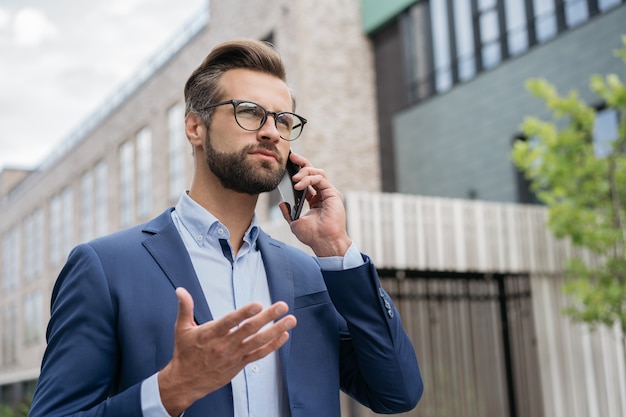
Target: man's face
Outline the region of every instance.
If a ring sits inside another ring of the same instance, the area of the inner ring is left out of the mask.
[[[275,125],[273,116],[269,115],[264,125],[257,131],[245,131],[235,121],[232,104],[226,104],[215,108],[207,135],[205,147],[205,155],[208,166],[224,187],[239,192],[254,195],[275,189],[283,176],[289,149],[289,142],[281,139]],[[267,74],[244,69],[234,69],[223,74],[220,81],[224,93],[221,100],[248,100],[259,104],[269,111],[292,111],[292,100],[287,86],[282,80]]]

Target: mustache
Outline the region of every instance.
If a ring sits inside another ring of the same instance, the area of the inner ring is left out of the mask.
[[[251,151],[255,151],[256,150],[261,149],[272,152],[277,158],[280,163],[283,164],[284,160],[281,154],[278,149],[273,143],[262,142],[256,145],[248,145],[244,147],[242,154],[246,154]]]

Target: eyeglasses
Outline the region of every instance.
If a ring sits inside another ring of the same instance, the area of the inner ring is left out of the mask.
[[[243,129],[249,131],[258,131],[266,122],[268,115],[274,116],[274,122],[281,139],[289,141],[296,140],[301,134],[304,126],[307,122],[306,119],[292,112],[274,112],[268,111],[260,105],[250,101],[234,100],[230,100],[204,106],[200,111],[227,104],[232,104],[236,123]]]

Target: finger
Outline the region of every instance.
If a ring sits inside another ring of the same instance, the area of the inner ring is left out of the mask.
[[[187,290],[182,287],[180,287],[175,290],[176,295],[178,299],[178,313],[175,328],[178,329],[195,325],[193,314],[194,303],[193,299]]]
[[[296,326],[297,322],[296,318],[291,315],[285,317],[268,329],[253,336],[246,340],[246,349],[251,349],[244,357],[244,361],[248,362],[257,360],[278,349],[284,345],[289,338],[289,330]]]
[[[240,324],[238,328],[232,331],[233,336],[242,341],[252,335],[254,335],[258,332],[265,326],[287,313],[288,307],[286,303],[279,301],[271,306],[267,309],[244,321]],[[276,327],[273,326],[269,328]]]
[[[261,359],[282,347],[286,343],[289,338],[289,332],[284,332],[270,342],[250,352],[244,356],[243,360],[247,363],[253,362]]]
[[[262,311],[262,305],[259,303],[252,303],[225,315],[219,319],[205,324],[211,328],[211,332],[220,335],[225,335],[231,332],[231,330],[239,326],[248,319],[257,315]]]
[[[301,167],[301,168],[311,166],[311,163],[306,158],[299,154],[291,151],[290,160],[293,162],[297,165]]]

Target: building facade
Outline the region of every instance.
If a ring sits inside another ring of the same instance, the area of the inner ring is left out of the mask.
[[[621,37],[625,32],[626,11],[621,0],[478,0],[474,1],[432,0],[428,1],[404,1],[404,7],[391,16],[386,16],[373,1],[367,27],[374,46],[377,78],[383,191],[507,202],[529,202],[527,192],[509,158],[513,141],[520,135],[519,126],[526,115],[547,116],[543,102],[534,98],[525,90],[524,83],[530,77],[542,77],[554,84],[562,94],[574,89],[591,105],[599,108],[603,105],[589,88],[591,74],[623,73],[624,65],[612,52],[622,46]],[[600,117],[600,123],[617,125],[616,116]]]
[[[540,302],[559,292],[545,282],[558,273],[565,251],[549,239],[539,252],[518,235],[528,233],[524,219],[542,208],[518,209],[511,204],[530,200],[509,158],[512,142],[519,135],[518,127],[526,114],[545,114],[541,104],[524,91],[525,78],[544,76],[562,89],[578,89],[591,104],[601,107],[587,90],[591,73],[623,72],[623,66],[612,54],[626,28],[626,7],[623,0],[396,0],[385,2],[373,0],[267,0],[210,1],[153,60],[78,128],[44,163],[31,172],[7,169],[0,174],[0,346],[0,403],[13,403],[28,395],[35,383],[44,349],[52,286],[67,254],[75,244],[147,220],[175,203],[192,178],[190,148],[184,135],[182,86],[189,75],[216,43],[241,36],[273,41],[285,58],[290,86],[297,92],[298,112],[309,120],[302,137],[292,147],[326,170],[346,199],[350,231],[361,249],[374,255],[385,283],[392,288],[424,366],[426,389],[424,400],[411,416],[571,416],[570,401],[586,394],[585,406],[600,397],[599,415],[618,416],[626,404],[579,387],[554,388],[569,364],[554,364],[551,354],[590,338],[574,329],[556,341],[537,315],[549,310],[551,323],[559,327],[558,313]],[[279,198],[272,193],[260,197],[257,213],[267,232],[293,242],[275,208]],[[600,351],[619,359],[621,352],[603,337],[604,351],[590,342],[581,364],[592,370]],[[625,387],[623,372],[611,377],[604,367],[594,373],[608,387]],[[345,416],[364,417],[368,412],[346,402]],[[497,206],[464,203],[462,199],[488,200]],[[544,236],[545,228],[537,219],[531,229]],[[465,353],[468,340],[476,341],[473,356]],[[577,351],[570,350],[572,363],[578,362]],[[451,198],[455,200],[430,200],[431,196]]]

